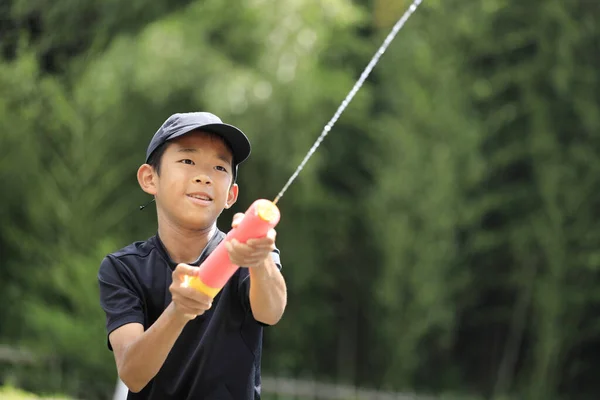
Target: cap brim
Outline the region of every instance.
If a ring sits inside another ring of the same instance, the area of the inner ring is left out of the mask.
[[[249,156],[251,152],[251,145],[246,135],[239,129],[231,125],[223,123],[215,123],[213,124],[190,126],[184,130],[170,135],[167,140],[171,140],[184,135],[192,131],[197,130],[218,134],[230,145],[233,153],[233,157],[234,165],[238,165],[245,161]]]

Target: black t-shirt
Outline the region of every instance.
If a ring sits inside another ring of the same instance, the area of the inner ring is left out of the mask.
[[[188,322],[156,376],[138,393],[128,392],[128,399],[133,400],[189,400],[193,399],[216,400],[255,400],[260,398],[261,380],[260,376],[263,324],[254,319],[249,305],[249,274],[247,268],[239,268],[215,298],[211,308],[202,315]],[[171,302],[169,287],[172,281],[172,272],[177,265],[169,257],[159,237],[155,235],[146,241],[136,242],[104,258],[100,266],[98,277],[100,292],[100,303],[106,314],[107,335],[124,324],[137,322],[143,325],[145,330],[153,324]],[[207,245],[198,260],[190,265],[199,265],[217,246],[226,235],[218,230]],[[279,251],[275,250],[271,255],[280,269]]]

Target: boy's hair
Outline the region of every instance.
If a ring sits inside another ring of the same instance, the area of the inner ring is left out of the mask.
[[[155,170],[157,175],[160,176],[160,173],[162,157],[169,143],[165,142],[155,149],[155,151],[153,152],[148,160],[147,164],[149,164]]]
[[[153,153],[150,156],[147,163],[155,170],[157,175],[160,176],[161,163],[163,155],[167,148],[170,143],[169,142],[165,142],[155,149]],[[204,134],[209,136],[209,137],[218,139],[222,141],[227,147],[229,151],[233,154],[233,151],[230,145],[220,135],[209,132],[203,132]],[[232,184],[236,183],[237,175],[237,168],[235,165],[235,160],[232,160],[232,173],[233,175]]]

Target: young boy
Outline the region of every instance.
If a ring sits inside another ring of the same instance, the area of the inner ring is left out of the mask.
[[[236,201],[239,189],[236,180],[238,166],[250,155],[250,144],[244,133],[235,127],[225,124],[215,115],[200,112],[176,114],[169,117],[152,138],[146,153],[146,163],[140,166],[137,176],[140,187],[155,198],[159,231],[146,241],[136,242],[104,258],[99,269],[100,304],[105,312],[109,349],[113,351],[119,376],[129,389],[128,399],[184,400],[189,399],[220,400],[224,399],[247,400],[260,398],[260,369],[263,327],[276,324],[280,320],[286,306],[286,284],[280,272],[281,266],[273,229],[265,238],[252,239],[243,244],[231,239],[226,245],[231,261],[240,267],[214,299],[183,284],[184,277],[193,272],[226,236],[216,226],[217,218],[225,208],[230,208]],[[237,226],[243,214],[234,215],[232,227]]]

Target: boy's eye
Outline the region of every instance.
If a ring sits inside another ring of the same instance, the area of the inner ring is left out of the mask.
[[[221,166],[216,166],[217,169],[224,172],[227,172],[227,169],[225,167]]]
[[[194,165],[194,162],[192,160],[188,159],[184,159],[179,162],[181,162],[185,164],[192,165]]]

